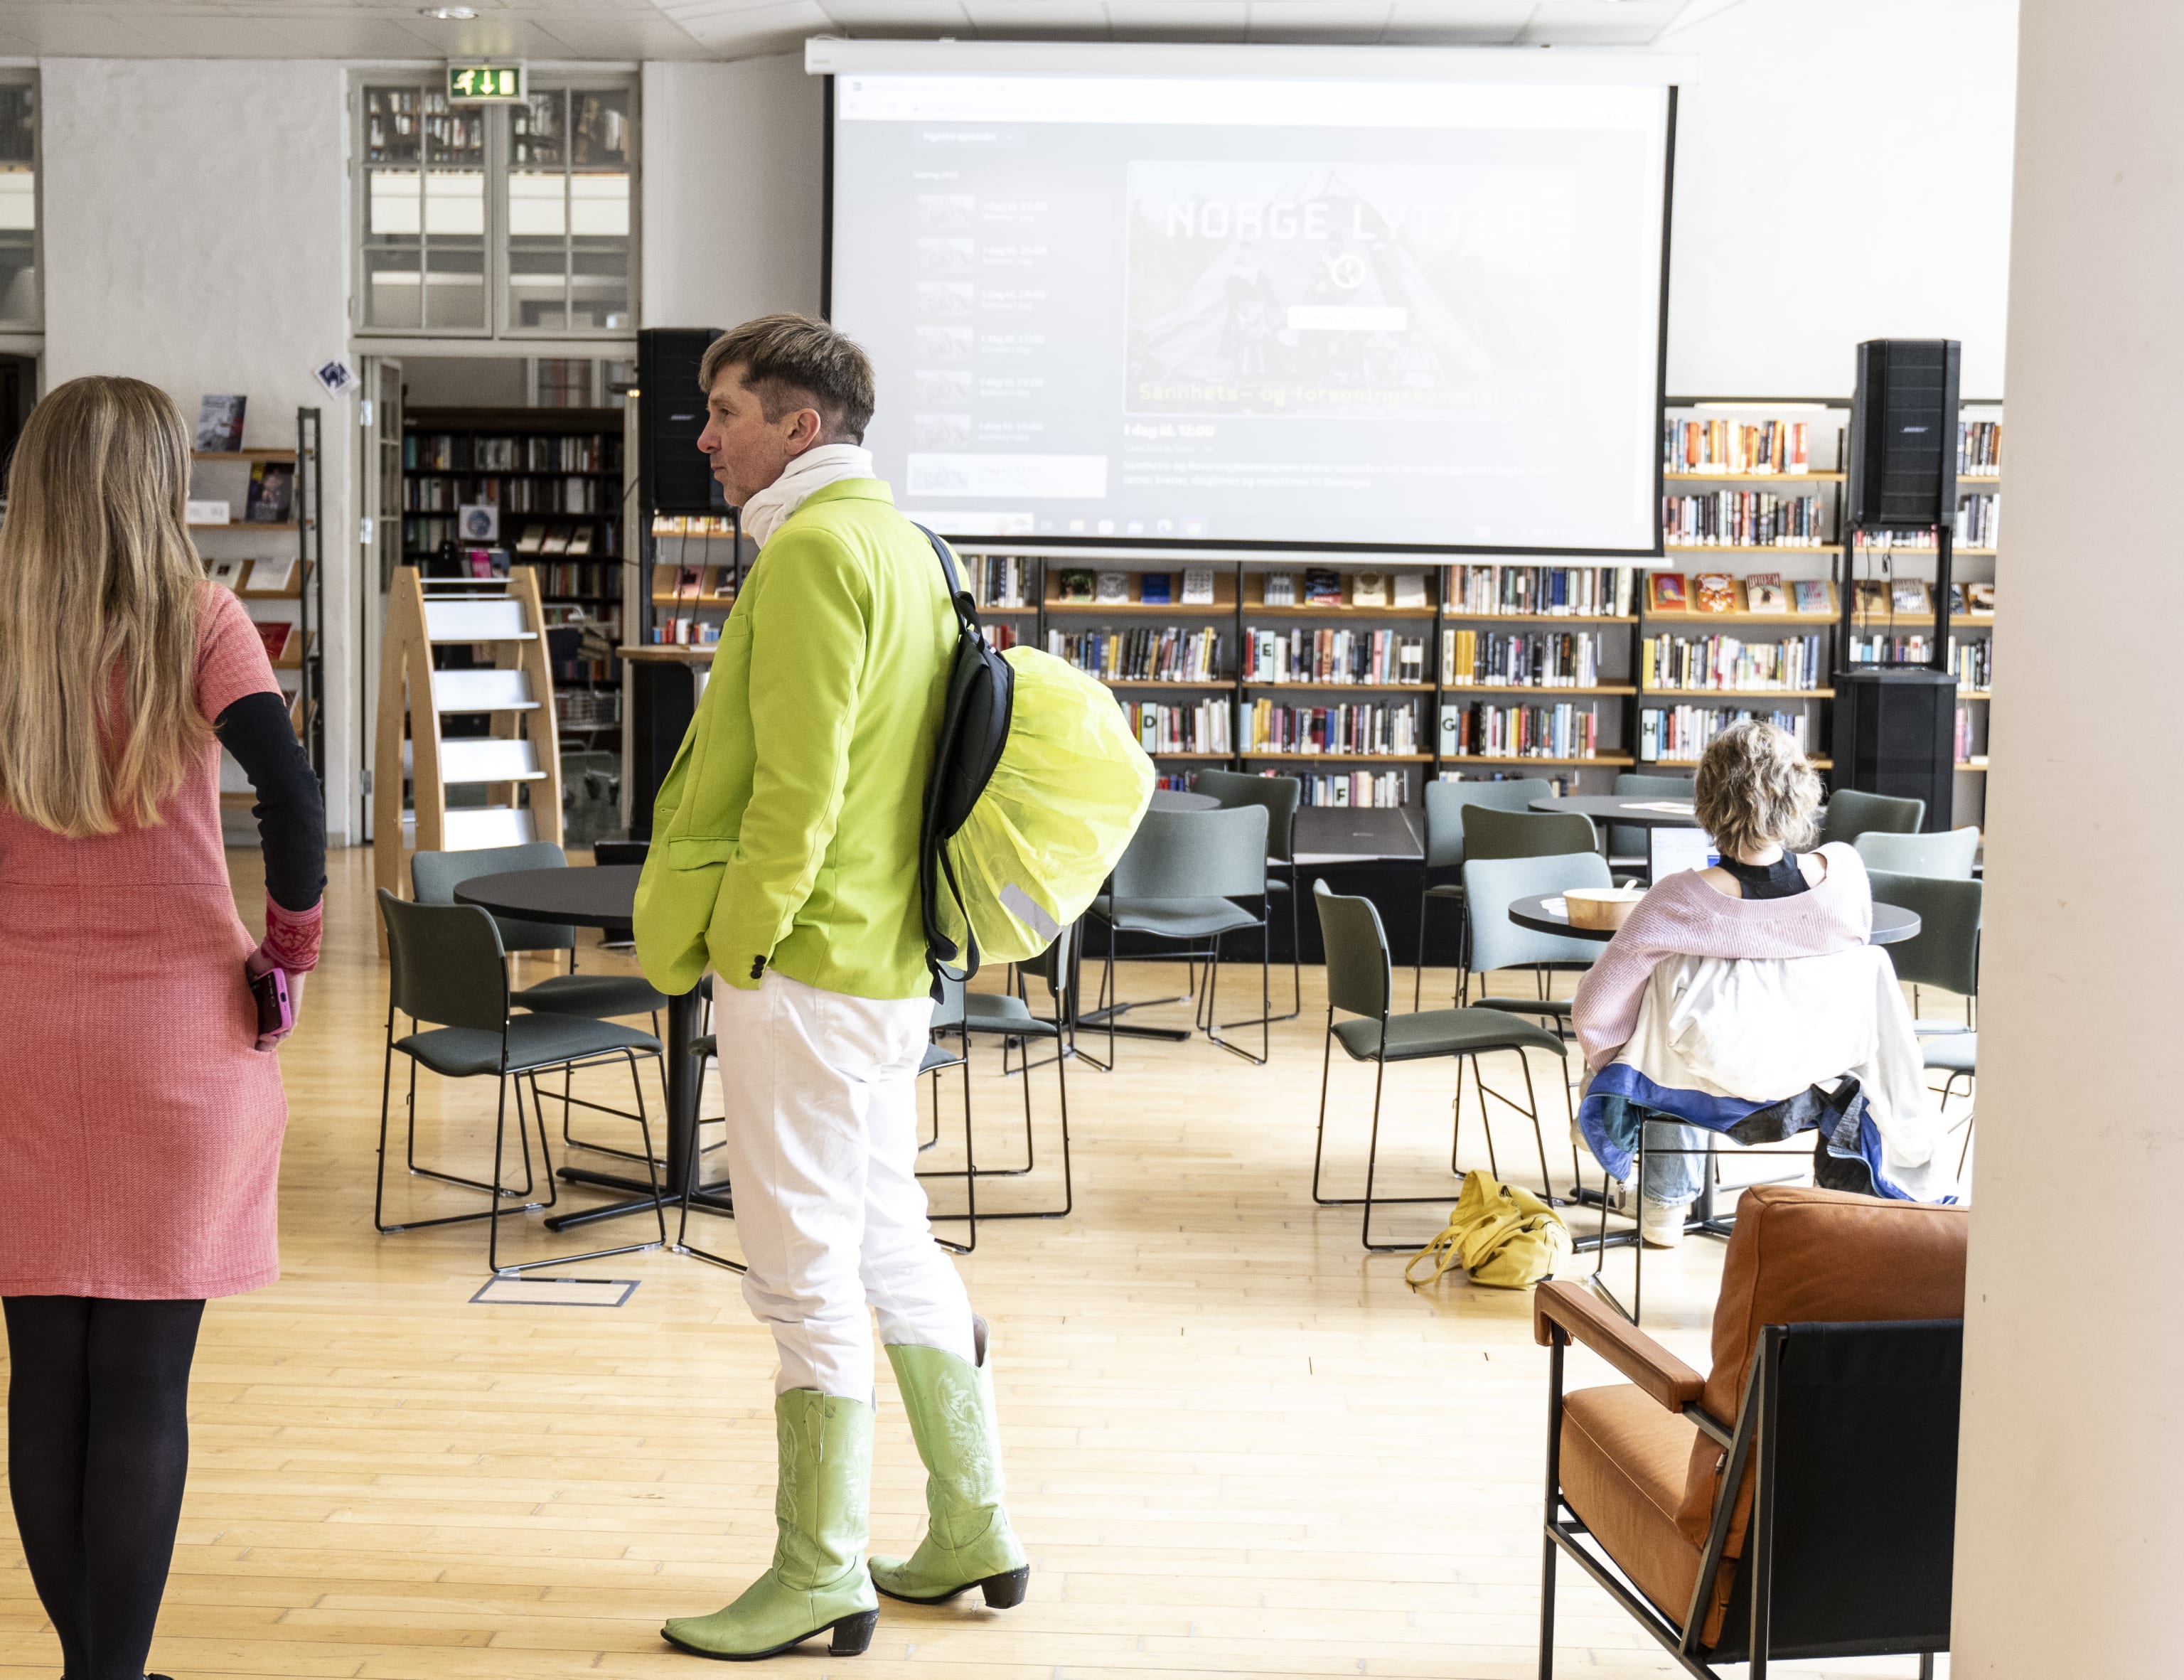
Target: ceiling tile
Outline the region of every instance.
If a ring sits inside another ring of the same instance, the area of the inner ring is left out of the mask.
[[[1537,0],[1396,0],[1382,40],[1392,44],[1437,45],[1498,45],[1513,42],[1537,10]]]
[[[1376,41],[1387,24],[1392,0],[1250,0],[1248,39],[1254,41],[1321,41],[1352,42]]]
[[[703,59],[712,55],[694,31],[664,16],[585,19],[564,14],[536,20],[532,28],[559,43],[551,57],[624,60]]]
[[[443,27],[413,15],[406,22],[391,16],[354,14],[265,20],[265,27],[288,43],[287,57],[411,59],[445,56],[445,47],[432,31]]]
[[[833,25],[855,36],[924,36],[935,32],[967,35],[973,32],[969,16],[958,0],[822,0],[822,7]]]
[[[1645,44],[1652,41],[1682,8],[1685,0],[1543,0],[1518,39],[1521,43],[1596,44]]]
[[[1061,32],[1081,39],[1100,39],[1107,36],[1109,23],[1106,8],[1100,0],[962,0],[973,26],[983,36],[1003,38],[1022,35]]]
[[[1194,39],[1241,41],[1249,25],[1248,0],[1106,0],[1111,25],[1117,38],[1158,38],[1165,36],[1187,36]]]

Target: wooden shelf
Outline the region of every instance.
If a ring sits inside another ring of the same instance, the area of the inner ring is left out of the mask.
[[[1992,689],[1979,689],[1959,687],[1956,692],[1959,700],[1987,700],[1992,699]]]
[[[1446,620],[1468,622],[1544,625],[1627,624],[1639,622],[1639,615],[1516,614],[1513,613],[1467,612],[1452,606],[1443,609],[1440,616]]]
[[[1705,699],[1745,700],[1767,698],[1780,699],[1831,699],[1835,695],[1832,688],[1808,689],[1727,688],[1669,688],[1655,686],[1644,689],[1645,699],[1673,699],[1680,701]]]
[[[1864,554],[1901,555],[1936,555],[1938,549],[1933,544],[1870,544],[1859,546],[1854,552]],[[1953,558],[1994,557],[1999,553],[1995,548],[1977,548],[1952,545]]]
[[[1873,616],[1858,613],[1853,618],[1853,628],[1887,628],[1899,626],[1914,631],[1922,627],[1930,630],[1933,622],[1931,612]],[[1952,613],[1949,624],[1972,628],[1992,627],[1995,617],[1992,613]]]
[[[298,457],[293,449],[246,449],[237,450],[218,451],[192,450],[192,460],[202,462],[293,462]]]
[[[1721,612],[1692,611],[1648,611],[1644,622],[1680,628],[1696,625],[1721,625],[1833,628],[1839,622],[1836,614],[1758,613],[1741,610]]]
[[[1460,767],[1468,765],[1512,766],[1527,765],[1558,767],[1602,768],[1630,767],[1637,762],[1629,754],[1605,753],[1591,757],[1557,758],[1528,756],[1491,756],[1472,755],[1440,755],[1436,762],[1445,767]]]
[[[1353,763],[1428,763],[1433,762],[1433,754],[1398,754],[1323,753],[1247,751],[1235,756],[1251,762],[1323,762],[1337,761]]]
[[[1233,679],[1180,679],[1173,681],[1158,679],[1111,678],[1084,672],[1112,689],[1225,690],[1234,687]]]
[[[1399,693],[1432,693],[1436,686],[1429,683],[1416,684],[1304,682],[1261,682],[1245,678],[1240,686],[1261,692],[1335,693],[1347,695],[1361,693],[1369,695]]]
[[[1695,768],[1701,761],[1695,758],[1673,758],[1661,757],[1649,761],[1643,761],[1649,766],[1656,765],[1678,768]],[[1827,769],[1834,767],[1831,757],[1814,756],[1806,760],[1814,768]]]
[[[1151,751],[1147,756],[1157,759],[1202,761],[1206,762],[1227,762],[1237,756],[1234,753],[1223,752],[1172,752]]]
[[[1955,771],[1963,773],[1981,774],[1986,773],[1990,768],[1988,758],[1982,756],[1966,761],[1959,762],[1954,765]]]
[[[1842,471],[1808,471],[1802,472],[1663,472],[1664,483],[1729,483],[1781,485],[1804,483],[1840,483],[1847,477]]]
[[[231,520],[223,524],[214,523],[189,524],[187,528],[192,533],[209,531],[263,533],[293,533],[298,531],[300,526],[293,521],[279,523]]]
[[[1036,616],[1041,610],[1040,606],[978,606],[974,611],[982,616]]]
[[[1839,555],[1843,551],[1841,544],[1708,545],[1686,545],[1666,544],[1663,552],[1670,555],[1759,555],[1774,557],[1785,555],[1824,556]]]
[[[1450,698],[1468,694],[1494,695],[1518,695],[1542,697],[1571,695],[1591,696],[1630,696],[1639,693],[1635,684],[1606,684],[1589,686],[1573,686],[1450,683],[1440,685],[1445,696]]]

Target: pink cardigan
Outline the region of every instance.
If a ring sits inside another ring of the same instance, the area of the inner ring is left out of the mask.
[[[1863,861],[1852,846],[1835,842],[1818,850],[1828,866],[1823,881],[1805,893],[1779,899],[1736,899],[1720,893],[1693,870],[1671,874],[1648,891],[1579,985],[1573,1005],[1573,1025],[1589,1067],[1596,1069],[1611,1063],[1635,1029],[1641,1002],[1653,969],[1663,958],[1675,956],[1786,958],[1834,953],[1868,942],[1872,920],[1871,890]]]

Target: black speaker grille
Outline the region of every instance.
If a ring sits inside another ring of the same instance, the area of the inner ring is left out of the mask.
[[[1953,516],[1959,348],[1956,341],[1877,340],[1858,345],[1858,382],[1852,418],[1849,522],[1864,527],[1914,529],[1937,525]]]

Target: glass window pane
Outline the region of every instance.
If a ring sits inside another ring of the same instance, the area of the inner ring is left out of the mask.
[[[624,241],[582,241],[575,253],[571,285],[571,327],[627,331],[632,325],[629,301],[627,243]]]
[[[513,237],[549,236],[557,243],[568,230],[566,177],[558,173],[512,173],[509,178],[509,232]]]
[[[566,92],[560,90],[533,92],[521,103],[509,108],[510,167],[520,170],[544,170],[559,174],[567,163],[564,145]]]
[[[415,87],[374,87],[365,89],[365,158],[367,164],[405,165],[414,166],[421,161],[422,91]]]
[[[629,166],[629,94],[627,90],[575,92],[571,96],[571,163],[575,169],[627,171]]]
[[[571,231],[580,236],[627,236],[630,231],[630,181],[627,174],[577,174],[570,181]]]
[[[372,327],[415,330],[423,325],[420,243],[413,239],[367,247],[365,251],[364,325]]]
[[[482,171],[433,169],[426,172],[424,228],[427,236],[456,235],[482,237],[485,231],[485,177]]]
[[[483,169],[485,108],[449,106],[443,91],[434,91],[424,95],[424,126],[427,164],[458,169]]]
[[[14,327],[37,325],[36,261],[36,90],[29,85],[0,85],[0,321]]]
[[[430,242],[426,254],[425,327],[428,330],[479,330],[487,325],[482,240],[435,240]]]
[[[381,235],[415,236],[422,231],[422,172],[414,169],[369,169],[366,175],[366,236]]]

